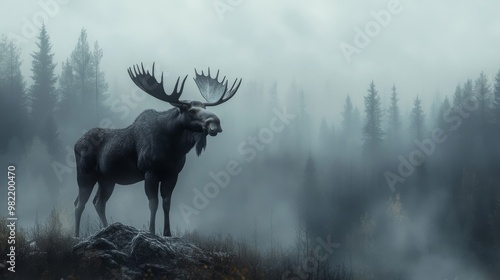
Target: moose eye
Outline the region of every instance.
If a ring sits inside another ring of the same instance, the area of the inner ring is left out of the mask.
[[[194,116],[196,114],[196,110],[195,109],[192,109],[188,110],[188,112],[190,116]]]

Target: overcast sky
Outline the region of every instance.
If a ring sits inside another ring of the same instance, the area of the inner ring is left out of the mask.
[[[97,39],[104,51],[104,69],[111,83],[130,83],[125,69],[132,64],[143,61],[148,64],[157,61],[162,69],[174,76],[193,74],[193,68],[221,68],[224,74],[246,80],[263,79],[267,82],[277,80],[285,91],[293,79],[303,87],[315,89],[306,92],[314,97],[311,105],[338,117],[345,95],[350,94],[359,107],[370,81],[374,80],[384,102],[388,98],[391,86],[395,83],[401,95],[403,111],[408,111],[406,99],[413,100],[416,94],[422,95],[427,109],[435,94],[451,95],[457,83],[469,77],[475,79],[482,70],[491,78],[500,67],[500,20],[498,13],[500,2],[491,0],[463,1],[391,1],[387,0],[367,1],[356,0],[348,1],[317,0],[307,1],[222,0],[218,1],[187,0],[179,1],[104,1],[58,0],[60,4],[49,13],[36,1],[2,1],[0,33],[22,38],[24,68],[28,71],[31,61],[29,55],[36,47],[28,22],[38,24],[45,15],[59,74],[61,62],[70,56],[82,27],[87,29],[91,46]],[[366,45],[350,57],[350,63],[339,47],[343,43],[355,46],[356,27],[362,30],[370,26],[375,34]],[[397,12],[378,30],[373,26],[374,14],[391,6],[397,7]],[[55,3],[56,0],[40,0],[44,3]]]

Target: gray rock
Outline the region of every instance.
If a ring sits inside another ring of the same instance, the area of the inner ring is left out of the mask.
[[[202,279],[209,278],[209,268],[213,267],[211,254],[179,238],[157,236],[119,223],[115,223],[76,244],[73,249],[78,265],[78,274],[84,279]]]

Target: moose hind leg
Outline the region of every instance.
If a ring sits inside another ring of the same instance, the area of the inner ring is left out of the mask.
[[[84,210],[86,204],[88,200],[97,181],[97,180],[90,178],[91,177],[78,176],[79,193],[75,201],[75,237],[79,237],[81,216]]]
[[[93,203],[100,219],[102,228],[103,227],[107,227],[109,225],[108,224],[105,213],[106,204],[113,192],[116,183],[104,182],[99,181],[99,186],[95,197],[93,201]]]

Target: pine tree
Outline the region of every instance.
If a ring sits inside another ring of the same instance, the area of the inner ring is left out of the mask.
[[[33,84],[31,88],[32,100],[32,116],[34,120],[43,122],[51,112],[53,112],[56,102],[55,88],[56,78],[54,73],[55,65],[53,62],[54,53],[51,53],[51,47],[50,38],[45,27],[43,25],[38,38],[40,40],[37,44],[39,49],[32,54],[33,59],[32,64]]]
[[[477,132],[477,127],[473,123],[474,117],[471,117],[471,115],[475,115],[478,112],[471,112],[465,109],[465,106],[458,108],[453,108],[456,112],[459,110],[465,111],[467,114],[461,119],[460,132],[460,136],[462,143],[460,144],[464,147],[467,147],[472,143],[474,136]],[[478,101],[476,99],[474,96],[474,89],[472,80],[468,79],[464,84],[462,88],[462,98],[464,104],[472,104]]]
[[[432,101],[431,106],[429,116],[430,117],[426,118],[426,123],[425,125],[429,127],[434,127],[439,118],[439,105],[441,102],[436,98],[434,98],[433,103]]]
[[[438,126],[441,130],[448,131],[450,124],[450,123],[445,121],[446,116],[451,113],[451,111],[452,109],[448,98],[447,95],[441,104],[441,105],[439,109],[438,124]]]
[[[6,88],[7,80],[7,65],[6,60],[7,62],[7,49],[8,43],[7,38],[4,34],[0,38],[0,120],[6,120],[7,115],[5,110],[7,107],[7,92]],[[7,129],[2,121],[0,129],[5,130]],[[2,146],[3,140],[2,142],[3,137],[0,137],[0,147]]]
[[[18,46],[17,46],[12,39],[7,46],[7,69],[8,71],[6,76],[7,78],[6,94],[11,97],[7,99],[8,103],[6,103],[10,110],[7,110],[20,115],[19,120],[27,119],[27,102],[25,92],[25,82],[21,72],[21,57],[20,59],[21,52]]]
[[[20,50],[13,40],[9,40],[3,35],[0,40],[0,116],[1,124],[0,129],[6,133],[0,133],[0,150],[4,150],[7,146],[8,142],[11,137],[18,137],[18,140],[26,140],[29,136],[26,127],[28,123],[28,119],[27,100],[25,92],[25,84],[24,79],[21,73],[21,69]]]
[[[414,129],[415,135],[418,139],[422,139],[423,135],[425,119],[425,116],[422,108],[421,99],[417,96],[415,100],[414,101],[414,106],[411,112],[410,119],[410,121],[412,129]]]
[[[8,43],[7,38],[4,34],[0,38],[0,90],[4,89],[3,88],[2,86],[4,85],[6,77],[5,73],[6,73],[5,69],[6,53]],[[0,95],[0,97],[1,99],[3,95]],[[0,103],[0,104],[4,104],[5,103]]]
[[[463,105],[464,101],[464,93],[459,83],[456,87],[455,92],[453,98],[453,106],[455,110],[459,110]]]
[[[67,120],[75,119],[73,114],[74,109],[78,107],[79,101],[79,97],[75,92],[75,79],[72,65],[69,59],[67,59],[66,62],[61,62],[62,70],[59,76],[58,81],[58,93],[61,99],[57,110],[60,122]]]
[[[14,43],[13,39],[8,41],[6,37],[2,37],[0,44],[0,49],[2,54],[0,57],[0,86],[2,89],[1,97],[3,102],[1,103],[2,109],[1,111],[7,115],[14,116],[9,113],[15,113],[15,117],[21,114],[26,114],[26,109],[25,84],[21,71],[21,61],[20,56],[21,52],[18,46]]]
[[[97,119],[99,116],[99,109],[100,99],[103,100],[106,92],[108,88],[108,84],[105,79],[105,75],[101,68],[101,63],[103,56],[103,52],[99,45],[97,40],[94,45],[94,50],[92,54],[92,60],[91,58],[92,66],[92,74],[94,86],[95,101],[96,115]]]
[[[311,120],[307,108],[308,108],[305,94],[303,89],[300,89],[298,99],[299,112],[297,121],[296,123],[297,127],[297,131],[301,131],[302,132],[297,134],[299,146],[302,151],[306,151],[305,149],[309,147],[311,142]]]
[[[493,102],[495,113],[495,121],[498,127],[500,123],[500,70],[499,70],[496,75],[494,84],[493,89],[494,102]]]
[[[353,116],[352,120],[352,124],[353,138],[356,140],[360,140],[362,137],[362,119],[360,111],[357,106],[354,106],[354,110],[352,116]]]
[[[477,98],[479,105],[477,118],[477,122],[479,125],[480,134],[484,137],[485,126],[488,120],[489,112],[489,107],[488,107],[491,102],[491,90],[490,85],[484,72],[481,72],[479,77],[476,80],[474,86],[474,93]]]
[[[56,78],[54,73],[55,65],[52,60],[54,55],[51,51],[52,46],[45,25],[43,25],[38,37],[39,41],[37,45],[39,49],[32,54],[33,60],[32,62],[33,84],[31,88],[32,100],[32,110],[31,114],[34,126],[38,135],[40,136],[41,140],[45,142],[49,148],[49,150],[53,155],[56,151],[56,145],[54,143],[53,135],[57,135],[57,131],[44,131],[47,129],[56,130],[54,123],[54,113],[57,99],[55,90]]]
[[[342,114],[342,128],[344,135],[345,139],[349,139],[352,137],[353,121],[353,105],[350,96],[348,95],[345,100],[344,106]]]
[[[365,106],[365,112],[366,116],[365,123],[363,131],[365,139],[365,145],[370,147],[376,145],[381,141],[384,134],[382,127],[382,111],[380,97],[377,90],[375,89],[375,85],[373,81],[372,81],[368,90],[368,95],[364,96]]]
[[[399,98],[398,100],[395,84],[392,89],[392,92],[390,101],[390,105],[388,113],[389,125],[389,130],[394,138],[397,138],[400,129],[401,123],[401,119],[400,112],[398,104]]]
[[[90,51],[89,44],[87,38],[87,33],[85,29],[82,29],[76,46],[71,55],[71,64],[73,68],[74,72],[75,80],[75,89],[80,96],[79,98],[84,110],[89,108],[91,105],[92,95],[91,97],[92,87],[92,55]]]
[[[463,88],[462,89],[462,98],[463,102],[466,102],[472,99],[473,97],[473,85],[472,80],[468,79],[464,84]]]

